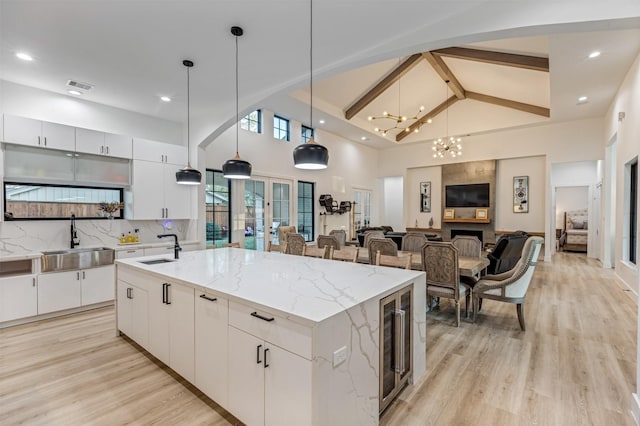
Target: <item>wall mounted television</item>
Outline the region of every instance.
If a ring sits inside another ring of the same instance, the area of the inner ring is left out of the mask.
[[[490,183],[482,183],[480,184],[452,185],[447,185],[445,189],[445,203],[447,208],[456,207],[490,207]]]

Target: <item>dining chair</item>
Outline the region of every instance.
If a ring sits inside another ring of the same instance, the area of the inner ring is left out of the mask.
[[[267,252],[277,252],[286,253],[286,242],[287,234],[296,232],[295,226],[284,226],[279,226],[277,231],[278,237],[278,244],[274,244],[272,241],[268,241],[267,246]]]
[[[398,255],[394,256],[381,254],[379,250],[376,253],[376,260],[375,265],[382,266],[386,266],[407,269],[411,269],[412,261],[412,252],[405,255],[399,256]]]
[[[382,231],[377,230],[373,230],[371,231],[366,231],[364,235],[363,244],[363,248],[367,249],[368,247],[369,241],[373,238],[384,238],[384,232]]]
[[[482,251],[482,243],[476,236],[464,235],[458,235],[453,238],[451,242],[458,250],[458,255],[464,257],[469,257],[480,258]],[[479,273],[472,277],[465,276],[461,277],[461,282],[471,288],[475,285],[480,278],[481,273]]]
[[[317,239],[317,246],[318,248],[322,248],[326,246],[333,247],[337,250],[339,250],[341,246],[337,237],[338,236],[332,235],[319,235]]]
[[[431,308],[433,297],[446,298],[454,300],[456,313],[456,327],[458,327],[460,322],[460,299],[465,297],[465,313],[467,314],[470,301],[470,292],[467,287],[460,283],[458,261],[458,249],[449,242],[435,242],[429,241],[422,248],[421,253],[423,268],[426,274],[427,295],[428,305]]]
[[[305,244],[303,247],[302,256],[319,258],[326,259],[328,258],[329,246],[325,246],[321,248],[319,247],[313,247]]]
[[[374,265],[376,260],[376,253],[379,251],[382,255],[391,256],[397,256],[398,252],[397,245],[391,240],[383,237],[381,238],[374,238],[370,239],[368,247],[369,264]]]
[[[286,236],[286,241],[285,254],[291,254],[301,256],[303,255],[303,251],[306,244],[304,237],[300,234],[294,233],[288,233]]]
[[[474,286],[473,293],[473,320],[475,323],[476,315],[480,311],[482,299],[487,299],[516,304],[518,320],[522,331],[526,331],[524,312],[524,306],[527,291],[531,281],[538,258],[541,246],[544,240],[544,238],[533,236],[527,239],[522,250],[520,259],[512,269],[506,272],[496,275],[486,275]]]
[[[341,247],[346,245],[346,231],[342,229],[336,229],[330,231],[329,235],[336,236]]]
[[[424,244],[428,241],[427,237],[424,233],[412,232],[408,232],[402,237],[401,248],[402,251],[419,252]]]
[[[359,251],[359,247],[350,247],[346,246],[340,248],[340,250],[334,249],[336,248],[330,246],[329,259],[334,260],[344,261],[348,262],[357,263],[358,259]]]

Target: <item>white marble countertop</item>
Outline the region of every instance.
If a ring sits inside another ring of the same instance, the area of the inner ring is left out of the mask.
[[[30,253],[25,253],[0,256],[0,262],[6,262],[19,260],[34,259],[40,258],[42,254],[41,252],[28,252]]]
[[[130,266],[153,275],[196,287],[201,290],[208,289],[227,295],[231,300],[250,302],[284,315],[297,317],[306,323],[312,325],[372,298],[388,294],[405,286],[416,279],[424,280],[424,272],[349,263],[337,261],[233,248],[219,248],[181,253],[178,261],[152,265],[146,265],[139,262],[141,258],[116,260],[116,264]],[[150,260],[159,256],[147,256]]]

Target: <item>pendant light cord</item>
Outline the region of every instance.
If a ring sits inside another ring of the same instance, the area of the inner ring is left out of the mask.
[[[236,34],[235,39],[236,44],[235,67],[235,71],[236,83],[235,87],[236,95],[236,156],[239,156],[239,150],[238,146],[239,136],[239,91],[238,62],[239,64],[238,57],[238,37]]]
[[[188,157],[188,166],[190,163],[190,67],[187,66],[187,116],[188,114],[187,121],[187,135],[188,149],[187,153]]]
[[[310,32],[310,48],[309,53],[310,51],[309,57],[310,56],[309,60],[310,66],[310,75],[309,79],[310,81],[310,122],[309,124],[312,130],[312,133],[315,133],[314,129],[313,120],[313,0],[310,0],[310,22],[309,26]]]

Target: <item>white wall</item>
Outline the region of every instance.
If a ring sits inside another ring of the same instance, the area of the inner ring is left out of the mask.
[[[384,201],[382,207],[382,212],[380,224],[390,226],[395,230],[402,231],[405,229],[404,218],[403,177],[389,177],[383,179],[383,195]]]
[[[132,136],[169,143],[183,144],[183,127],[181,123],[164,120],[138,113],[88,101],[69,95],[64,95],[0,80],[0,92],[2,96],[0,103],[0,113],[4,113],[101,131]]]
[[[564,212],[586,209],[588,208],[589,186],[567,186],[565,187],[556,187],[556,207],[555,211],[556,215],[556,228],[563,228]]]
[[[263,109],[263,133],[257,134],[239,129],[239,151],[241,158],[250,162],[253,168],[252,173],[256,175],[289,179],[294,181],[293,201],[297,198],[297,179],[315,183],[316,213],[315,223],[316,235],[321,232],[321,222],[319,218],[320,206],[317,200],[321,194],[331,194],[336,201],[353,201],[353,188],[372,190],[372,224],[379,224],[382,189],[377,179],[378,151],[374,149],[342,138],[317,128],[315,140],[329,149],[329,166],[326,170],[314,171],[295,169],[293,162],[293,150],[300,142],[300,122],[291,121],[291,130],[292,141],[288,142],[273,139],[273,112]],[[206,148],[206,168],[220,170],[224,162],[235,155],[235,126],[226,131]],[[349,227],[349,214],[327,216],[327,230]],[[297,222],[297,209],[294,201],[293,218]],[[243,212],[234,210],[233,215],[239,218]]]
[[[496,231],[511,231],[520,230],[532,232],[545,232],[545,180],[546,160],[544,156],[530,157],[497,160],[496,171],[496,220],[495,227]],[[514,176],[529,176],[529,211],[525,213],[513,213],[513,180]]]

